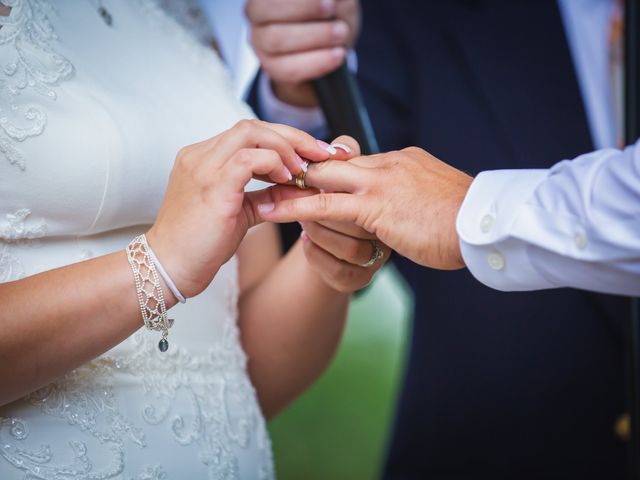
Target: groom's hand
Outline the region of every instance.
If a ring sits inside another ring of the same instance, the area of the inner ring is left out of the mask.
[[[274,187],[268,196],[264,195],[256,209],[257,213],[263,220],[275,222],[304,221],[329,221],[354,223],[374,235],[401,254],[422,265],[440,269],[456,269],[464,266],[455,225],[457,214],[472,180],[470,176],[442,162],[422,149],[413,147],[402,150],[366,157],[359,157],[346,162],[331,161],[312,165],[306,177],[306,183],[314,187],[342,193],[311,194],[307,191],[293,190],[288,187]]]
[[[251,26],[251,42],[260,61],[262,70],[270,77],[276,96],[286,103],[302,106],[313,106],[318,102],[310,82],[334,70],[345,61],[347,49],[352,48],[355,43],[360,27],[360,9],[358,0],[248,0],[246,6],[246,14]]]
[[[357,291],[367,286],[390,257],[390,249],[381,242],[377,241],[376,237],[352,223],[325,221],[327,222],[300,222],[303,230],[301,241],[308,263],[324,281],[328,285],[339,292],[350,293]],[[336,139],[332,144],[336,153],[331,155],[332,161],[344,161],[360,155],[360,146],[352,137],[343,136]],[[383,255],[374,262],[368,264],[374,256],[378,247]],[[299,191],[296,187],[289,187],[290,191]]]
[[[329,221],[300,221],[303,231],[300,242],[309,266],[328,286],[337,291],[345,293],[351,293],[361,289],[370,283],[376,273],[389,259],[390,249],[373,235],[362,228],[350,222]],[[298,198],[298,195],[312,195],[320,192],[316,189],[302,190],[289,184],[276,186],[247,194],[247,216],[252,218],[251,225],[261,222],[257,207],[264,202],[278,202],[282,200]],[[360,147],[352,137],[343,136],[336,139],[328,150],[332,162],[343,163],[360,155]],[[317,163],[310,163],[308,173],[317,167]]]

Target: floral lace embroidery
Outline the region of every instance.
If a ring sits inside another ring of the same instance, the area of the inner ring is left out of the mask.
[[[246,373],[246,358],[240,346],[237,325],[237,277],[233,277],[227,295],[227,315],[223,322],[222,338],[203,356],[192,355],[179,347],[162,354],[155,347],[155,340],[144,332],[137,332],[132,338],[134,355],[105,355],[75,370],[56,382],[28,396],[28,401],[46,414],[57,417],[92,436],[108,451],[109,465],[96,472],[91,457],[95,455],[83,441],[69,441],[73,461],[63,465],[52,463],[54,457],[51,445],[43,445],[37,450],[23,448],[18,445],[29,436],[29,424],[18,418],[0,418],[0,456],[35,479],[123,479],[126,461],[126,441],[145,449],[148,440],[134,419],[125,419],[119,410],[113,375],[125,375],[133,380],[131,384],[140,386],[146,400],[140,406],[140,417],[136,420],[151,425],[169,424],[177,445],[194,445],[197,449],[197,459],[205,465],[212,480],[236,480],[239,474],[239,465],[233,448],[247,448],[255,441],[261,458],[254,478],[265,480],[274,479],[273,460],[265,422],[257,406],[254,390]],[[135,479],[165,479],[166,473],[159,467],[148,468]],[[178,396],[189,399],[190,411],[174,411],[174,404]]]
[[[53,457],[50,445],[43,445],[37,450],[28,450],[15,446],[13,442],[23,442],[30,436],[29,426],[24,420],[17,418],[0,418],[0,455],[15,467],[27,473],[25,479],[34,480],[59,480],[82,479],[93,480],[122,479],[121,472],[124,467],[121,456],[118,463],[110,471],[106,471],[99,474],[92,472],[92,463],[87,454],[88,450],[84,442],[70,441],[69,445],[73,453],[73,461],[62,467],[54,467],[49,464]],[[166,480],[166,473],[160,465],[146,467],[143,472],[134,477],[128,476],[126,480]],[[117,456],[119,452],[114,449],[113,453]]]
[[[164,480],[167,478],[167,474],[161,466],[157,465],[152,467],[148,467],[141,473],[135,477],[128,477],[132,480]]]
[[[25,276],[23,265],[19,258],[12,253],[11,248],[7,245],[2,245],[0,248],[0,283],[8,282],[22,278]]]
[[[14,252],[17,247],[30,247],[39,245],[39,239],[45,236],[47,231],[46,225],[42,220],[32,225],[27,225],[27,219],[31,214],[30,209],[20,209],[14,213],[6,214],[4,224],[0,224],[0,283],[16,280],[25,277],[25,272],[21,262]]]
[[[64,57],[54,51],[51,45],[57,38],[48,18],[52,10],[51,6],[44,0],[3,0],[4,4],[12,8],[9,16],[0,18],[0,54],[5,48],[9,54],[2,54],[3,60],[0,66],[0,151],[10,163],[17,166],[24,171],[26,167],[24,156],[17,144],[42,133],[47,123],[47,115],[42,109],[27,101],[22,101],[21,96],[26,90],[31,90],[50,100],[55,100],[57,96],[54,88],[61,80],[70,78],[74,70],[72,64]]]
[[[21,209],[13,213],[4,215],[7,224],[0,226],[0,239],[5,242],[20,245],[32,245],[37,244],[38,240],[46,235],[47,230],[46,225],[42,220],[35,225],[31,226],[27,226],[27,219],[31,214],[30,209]]]

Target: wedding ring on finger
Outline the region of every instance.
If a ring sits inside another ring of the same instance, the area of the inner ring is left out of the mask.
[[[310,161],[305,159],[304,164],[304,165],[300,173],[297,174],[295,178],[295,183],[298,188],[302,190],[304,190],[308,189],[307,184],[306,186],[305,179],[306,175],[309,165]]]
[[[364,268],[368,268],[372,266],[384,257],[384,253],[378,242],[375,240],[370,240],[372,246],[373,246],[374,250],[370,259],[365,263],[358,265]]]

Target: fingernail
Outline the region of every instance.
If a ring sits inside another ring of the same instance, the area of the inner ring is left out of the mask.
[[[306,226],[306,222],[298,222],[301,227],[303,230],[304,231]]]
[[[287,177],[290,182],[293,178],[293,176],[292,174],[287,167],[284,167],[284,170]]]
[[[302,171],[306,173],[308,169],[308,165],[307,161],[303,160],[300,156],[296,154],[298,162]]]
[[[335,10],[335,0],[321,0],[320,4],[321,12],[328,16],[333,14]]]
[[[316,140],[317,144],[324,150],[331,154],[331,155],[335,155],[337,152],[335,148],[327,143],[321,140]]]
[[[334,147],[334,149],[340,149],[349,154],[352,153],[352,149],[348,146],[342,143],[332,143],[330,146]]]
[[[262,214],[264,214],[272,212],[275,208],[275,204],[273,203],[266,203],[264,204],[259,204],[257,208],[258,208],[258,211]]]
[[[333,57],[337,60],[342,60],[346,55],[346,49],[343,47],[336,47],[334,48],[333,48],[331,53]]]
[[[341,40],[347,37],[348,32],[348,28],[346,24],[341,21],[339,21],[334,23],[332,30],[333,35],[337,40]]]
[[[309,240],[309,238],[306,232],[303,230],[301,233],[300,238],[303,240],[301,241],[308,242]]]

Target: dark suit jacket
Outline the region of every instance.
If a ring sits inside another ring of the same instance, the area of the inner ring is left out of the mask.
[[[388,479],[540,479],[545,478],[622,479],[625,467],[625,444],[614,435],[614,422],[625,410],[623,327],[628,316],[628,300],[572,290],[560,290],[529,293],[501,293],[480,285],[467,271],[434,272],[399,258],[397,264],[415,291],[415,312],[409,361],[384,476]],[[593,149],[570,54],[555,0],[393,0],[363,0],[363,31],[357,48],[359,80],[382,151],[416,144],[471,174],[487,169],[543,167]]]

